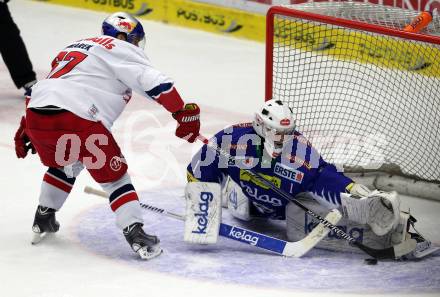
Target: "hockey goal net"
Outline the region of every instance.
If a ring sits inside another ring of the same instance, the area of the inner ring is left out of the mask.
[[[271,7],[267,15],[266,66],[266,99],[278,98],[289,104],[297,115],[297,128],[305,135],[328,161],[344,166],[346,171],[359,172],[383,172],[429,183],[440,190],[440,37],[433,35],[440,32],[436,15],[422,34],[408,33],[401,31],[419,12],[365,3],[347,2],[320,2],[299,5]]]

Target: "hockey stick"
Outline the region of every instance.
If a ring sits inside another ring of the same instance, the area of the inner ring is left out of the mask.
[[[312,230],[312,232],[302,240],[295,242],[289,242],[239,227],[224,223],[220,223],[219,235],[239,242],[253,246],[287,257],[301,257],[317,244],[320,240],[328,234],[329,229],[320,224]],[[186,220],[184,216],[144,203],[140,203],[141,207],[144,209],[176,219],[183,221]],[[86,186],[83,192],[106,198],[108,198],[107,193],[88,186]],[[325,217],[326,221],[336,224],[340,220],[341,216],[339,212],[332,211]]]
[[[273,185],[270,181],[266,180],[261,174],[251,169],[244,169],[259,181],[275,192],[281,197],[293,203],[306,212],[306,213],[315,218],[323,225],[329,229],[326,230],[331,230],[336,234],[347,241],[352,245],[357,247],[370,256],[376,259],[396,259],[414,250],[416,242],[412,240],[407,240],[397,245],[383,249],[374,249],[366,246],[361,243],[339,228],[333,223],[325,218],[323,218],[309,209],[301,203],[282,190]],[[220,147],[215,143],[208,140],[207,138],[200,134],[197,139],[228,159],[235,163],[236,159]],[[332,210],[338,212],[340,216],[340,212],[336,210]]]

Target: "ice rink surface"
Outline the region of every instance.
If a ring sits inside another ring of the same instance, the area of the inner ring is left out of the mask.
[[[364,255],[333,253],[316,250],[300,260],[283,258],[222,239],[217,246],[200,248],[183,244],[181,222],[145,212],[146,229],[160,236],[165,251],[162,256],[149,262],[140,262],[130,250],[121,233],[114,224],[113,215],[105,201],[82,193],[85,185],[96,185],[85,171],[80,175],[68,200],[57,216],[62,228],[55,236],[37,246],[30,245],[32,223],[42,177],[45,171],[35,155],[19,161],[15,157],[12,139],[24,109],[22,91],[15,89],[3,61],[0,65],[0,158],[2,165],[0,183],[3,190],[1,201],[0,220],[2,243],[0,247],[0,296],[70,297],[107,296],[156,296],[346,296],[373,295],[440,296],[440,255],[417,262],[382,262],[375,266],[367,266],[362,263]],[[187,102],[193,100],[201,104],[202,112],[202,131],[208,136],[229,124],[250,119],[254,110],[263,102],[264,82],[264,45],[153,22],[143,21],[147,36],[146,52],[155,66],[174,78],[178,89]],[[185,184],[185,168],[192,153],[199,149],[199,144],[188,144],[173,136],[175,123],[166,111],[156,104],[136,95],[114,127],[114,133],[128,161],[130,173],[143,201],[178,212],[183,212],[182,190]],[[106,14],[22,0],[12,0],[9,5],[14,18],[20,28],[39,79],[43,78],[48,71],[51,60],[63,47],[73,41],[98,35],[101,21]],[[403,203],[419,220],[418,227],[423,234],[440,243],[440,204],[410,197],[403,197]],[[273,223],[266,231],[277,234],[283,227]],[[233,222],[231,218],[225,214],[225,221]]]

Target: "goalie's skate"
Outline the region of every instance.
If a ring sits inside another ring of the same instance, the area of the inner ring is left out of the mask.
[[[415,223],[418,221],[414,217],[410,216],[409,217],[407,229],[407,233],[406,238],[417,241],[415,248],[409,253],[403,256],[402,259],[407,260],[416,259],[420,259],[432,254],[440,250],[439,246],[435,245],[430,241],[424,238],[415,228]],[[412,226],[413,232],[409,232],[409,230]]]
[[[32,244],[36,244],[40,242],[50,234],[56,233],[59,229],[59,224],[56,220],[55,215],[56,210],[48,207],[38,206],[36,211],[32,229],[33,233],[34,231],[33,237],[31,241]]]
[[[435,245],[430,241],[425,239],[424,237],[417,233],[415,233],[409,232],[411,238],[416,240],[417,241],[416,248],[410,253],[406,255],[405,254],[405,259],[418,259],[423,258],[436,252],[440,250],[440,247]]]
[[[130,245],[134,252],[135,252],[142,258],[140,259],[148,260],[155,257],[160,255],[163,252],[159,245],[160,241],[156,236],[152,235],[146,234],[142,228],[143,224],[139,223],[135,223],[123,229],[124,235],[127,241]]]

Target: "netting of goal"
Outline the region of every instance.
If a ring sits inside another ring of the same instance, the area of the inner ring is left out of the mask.
[[[440,123],[440,37],[432,35],[440,32],[439,19],[436,15],[425,31],[429,34],[406,33],[401,31],[419,12],[365,3],[349,2],[320,2],[270,8],[267,17],[266,93],[266,100],[275,97],[289,103],[296,113],[298,128],[314,145],[328,161],[345,166],[347,170],[374,171],[378,170],[413,178],[411,179],[440,183]]]

